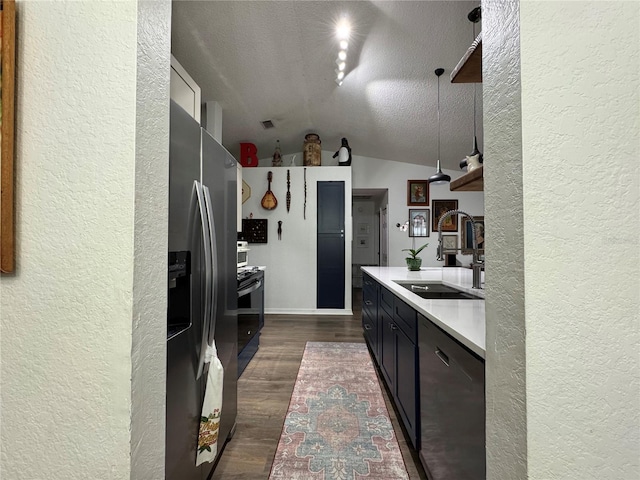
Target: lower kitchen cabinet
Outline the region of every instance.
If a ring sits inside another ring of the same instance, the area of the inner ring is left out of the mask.
[[[486,478],[485,448],[485,369],[484,360],[455,339],[371,277],[363,274],[363,325],[365,338],[369,345],[410,442],[418,452],[430,480],[482,480]]]
[[[367,275],[363,273],[362,313],[362,321],[365,338],[377,361],[379,361],[380,353],[380,346],[381,338],[380,323],[378,317],[378,305],[379,287],[378,283],[374,281]]]
[[[397,410],[414,448],[418,449],[419,416],[418,411],[418,360],[415,331],[411,334],[404,320],[395,315],[391,316],[385,308],[379,308],[379,318],[382,332],[381,339],[381,359],[379,363],[380,369],[390,391]],[[406,307],[400,300],[394,299],[394,304],[398,302]],[[412,310],[414,319],[414,324],[416,312]]]

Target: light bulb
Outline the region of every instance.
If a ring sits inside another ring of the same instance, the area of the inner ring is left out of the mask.
[[[337,38],[341,40],[345,40],[349,39],[351,28],[349,21],[345,18],[342,18],[339,22],[336,27],[336,34]]]
[[[344,62],[340,62],[338,59],[337,63],[338,65],[338,69],[341,71],[345,70],[346,66],[346,63]]]
[[[341,40],[340,43],[340,49],[345,50],[347,50],[348,46],[348,41],[346,40]]]
[[[338,58],[343,61],[346,60],[347,56],[346,51],[342,50],[338,52]]]
[[[344,71],[340,71],[339,73],[338,71],[337,78],[338,80],[342,80],[343,79],[345,74]]]

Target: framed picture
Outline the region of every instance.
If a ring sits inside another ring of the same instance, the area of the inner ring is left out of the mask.
[[[368,248],[369,246],[369,238],[365,236],[358,236],[357,238],[356,247],[359,248]]]
[[[429,184],[427,180],[408,180],[407,185],[407,206],[428,206],[429,202]]]
[[[15,232],[14,209],[14,136],[15,60],[15,0],[3,0],[0,4],[0,22],[1,66],[0,70],[1,82],[0,126],[0,188],[2,192],[0,200],[0,272],[9,273],[15,271]]]
[[[448,250],[453,251],[457,251],[458,247],[458,236],[456,235],[442,235],[442,242],[443,248],[446,252]]]
[[[409,209],[409,237],[429,237],[429,209]]]
[[[432,228],[433,232],[438,232],[438,225],[440,218],[445,212],[458,209],[458,200],[432,200],[433,217]],[[458,232],[458,215],[450,215],[444,222],[442,226],[442,232]]]
[[[473,254],[473,241],[471,233],[471,223],[468,218],[464,217],[462,221],[461,248],[461,254]],[[474,221],[476,229],[476,236],[478,243],[478,249],[479,255],[484,255],[484,237],[485,231],[484,220],[484,216],[474,216]]]

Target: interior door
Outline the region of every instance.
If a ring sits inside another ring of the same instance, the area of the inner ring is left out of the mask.
[[[379,260],[380,266],[388,266],[388,229],[387,208],[386,206],[380,210],[380,229],[379,227],[380,235],[380,256]]]
[[[317,182],[317,308],[325,308],[344,309],[345,303],[345,186],[343,181]]]

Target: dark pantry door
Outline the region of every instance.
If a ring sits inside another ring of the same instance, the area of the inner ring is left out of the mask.
[[[343,181],[317,182],[317,304],[317,308],[327,308],[344,309],[345,301],[345,241],[344,237],[345,223],[344,213],[345,207],[345,186]]]

